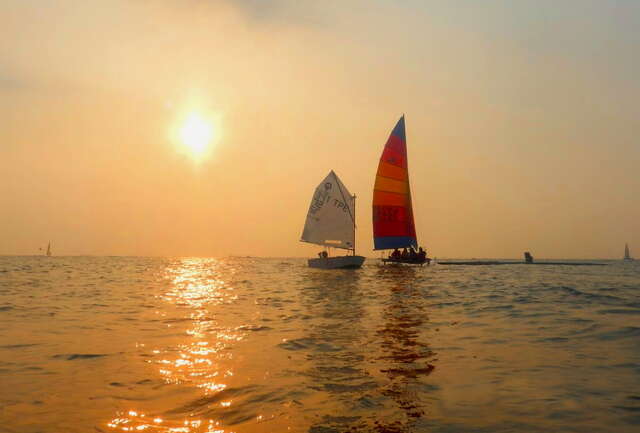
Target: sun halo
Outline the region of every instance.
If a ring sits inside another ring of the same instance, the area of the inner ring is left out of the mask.
[[[198,113],[194,112],[187,115],[181,123],[178,132],[178,139],[183,150],[193,158],[197,160],[201,159],[208,151],[210,145],[215,138],[215,129],[212,120],[206,118]]]

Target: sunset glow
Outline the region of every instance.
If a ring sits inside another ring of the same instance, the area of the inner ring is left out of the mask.
[[[211,120],[207,119],[199,113],[194,112],[189,114],[182,123],[179,132],[179,137],[180,145],[189,155],[195,159],[200,159],[207,154],[215,136],[215,129]]]
[[[403,112],[406,116],[406,137],[416,237],[432,254],[442,257],[521,257],[524,251],[551,258],[619,257],[626,242],[634,250],[640,241],[636,223],[640,218],[637,130],[640,61],[636,52],[639,2],[596,1],[586,11],[581,1],[551,2],[547,10],[535,2],[432,2],[337,2],[255,1],[159,2],[101,1],[100,14],[92,2],[37,2],[9,0],[0,3],[5,37],[0,41],[3,68],[0,77],[0,170],[6,180],[0,187],[0,254],[35,254],[52,242],[53,254],[116,254],[220,257],[225,255],[316,256],[315,246],[298,242],[313,191],[321,177],[333,169],[357,197],[355,244],[365,252],[373,249],[372,199],[377,168],[388,135]]]

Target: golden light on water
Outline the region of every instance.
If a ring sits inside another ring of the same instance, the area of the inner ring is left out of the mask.
[[[183,259],[167,268],[165,276],[171,283],[168,291],[159,297],[169,304],[183,311],[184,316],[170,319],[184,321],[189,324],[183,330],[185,338],[174,346],[156,348],[149,350],[155,357],[147,362],[156,365],[160,378],[168,385],[181,385],[195,387],[204,396],[210,396],[224,391],[228,385],[227,380],[233,376],[233,354],[227,350],[230,343],[244,340],[244,334],[242,329],[229,328],[222,326],[215,318],[213,311],[237,298],[232,288],[220,276],[221,262],[214,259]],[[193,417],[168,419],[157,414],[146,414],[135,408],[120,413],[107,424],[111,429],[124,432],[145,430],[156,433],[234,433],[222,427],[220,419],[206,419]],[[229,410],[232,405],[231,399],[224,399],[217,404],[221,410]],[[158,311],[160,317],[167,317],[166,313]]]

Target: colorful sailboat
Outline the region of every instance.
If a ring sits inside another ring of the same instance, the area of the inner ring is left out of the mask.
[[[631,257],[629,249],[628,244],[625,244],[624,259],[622,260],[627,261],[632,261],[635,260]]]
[[[407,248],[418,248],[418,244],[415,227],[409,179],[404,114],[396,124],[387,141],[380,159],[376,176],[373,195],[373,224],[374,250],[381,250]],[[430,263],[430,259],[425,255],[410,257],[390,257],[382,260],[384,262],[418,264]]]
[[[354,268],[360,268],[365,261],[365,257],[355,255],[355,195],[351,195],[335,173],[331,171],[317,187],[311,201],[302,235],[300,240],[329,248],[345,249],[351,251],[352,255],[330,257],[326,250],[319,254],[319,258],[309,259],[307,264],[311,267],[325,269]]]

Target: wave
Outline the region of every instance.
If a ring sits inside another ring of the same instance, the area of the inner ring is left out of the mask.
[[[109,355],[106,354],[57,354],[52,357],[52,358],[57,359],[65,359],[69,361],[78,360],[92,359],[105,357]]]

